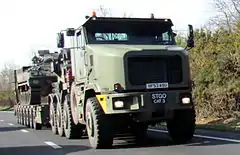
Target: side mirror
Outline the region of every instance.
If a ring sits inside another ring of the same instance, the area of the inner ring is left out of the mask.
[[[189,34],[187,42],[187,46],[191,48],[193,48],[195,46],[194,41],[194,37],[193,26],[192,25],[188,25],[189,31],[188,29],[189,33]]]
[[[175,38],[177,35],[177,33],[173,32],[173,37]]]
[[[59,48],[63,48],[64,46],[64,34],[62,33],[58,33],[57,38],[57,47]]]

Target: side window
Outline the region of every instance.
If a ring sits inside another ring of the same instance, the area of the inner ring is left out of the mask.
[[[166,32],[162,34],[162,40],[165,41],[172,41],[172,37],[171,39],[170,34],[169,32]]]
[[[93,55],[90,55],[90,66],[93,66]]]
[[[80,31],[78,32],[77,33],[77,47],[81,47],[82,45],[82,38],[81,31]]]

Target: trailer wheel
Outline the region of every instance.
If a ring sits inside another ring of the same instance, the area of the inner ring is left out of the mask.
[[[22,125],[25,126],[25,109],[23,107],[22,114]]]
[[[29,127],[30,127],[30,112],[28,108],[26,110],[26,117],[25,118],[26,122],[26,126]]]
[[[33,122],[34,126],[34,129],[37,130],[41,130],[42,128],[42,124],[36,122],[35,119],[35,113],[33,119],[34,117],[34,122],[33,120],[34,124]]]
[[[56,113],[55,108],[53,104],[50,104],[50,120],[52,132],[55,134],[59,134],[58,133],[56,122]]]
[[[195,110],[193,109],[188,109],[186,110],[178,110],[174,112],[174,116],[173,119],[167,121],[167,125],[168,131],[170,136],[174,142],[182,144],[182,143],[186,143],[192,139],[195,129]]]
[[[34,122],[33,113],[33,109],[31,107],[30,112],[30,128],[34,128]]]
[[[42,125],[38,123],[37,124],[34,120],[34,129],[37,130],[41,130],[42,129]]]
[[[20,119],[19,108],[17,108],[17,115],[16,113],[17,119],[17,124],[20,124]]]
[[[108,148],[112,147],[114,135],[113,128],[114,126],[110,116],[105,115],[96,97],[90,97],[92,98],[88,98],[86,105],[86,120],[87,132],[90,143],[93,148],[97,149],[104,148]]]
[[[19,124],[22,125],[23,123],[23,112],[22,107],[19,112]]]
[[[63,114],[64,126],[64,130],[66,138],[71,139],[78,139],[82,137],[83,135],[84,125],[78,124],[79,125],[75,125],[75,123],[74,123],[72,114],[70,110],[71,110],[70,103],[69,104],[70,100],[70,96],[68,95],[66,95],[64,101],[64,110]]]

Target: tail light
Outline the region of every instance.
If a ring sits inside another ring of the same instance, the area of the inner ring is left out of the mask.
[[[114,85],[114,89],[116,92],[120,92],[124,90],[124,89],[121,85],[120,83],[115,83]]]
[[[120,83],[116,83],[115,85],[114,83],[114,90],[118,90],[121,89],[121,84]]]
[[[71,69],[68,69],[66,73],[65,79],[66,77],[66,82],[70,82],[72,79],[72,74]]]

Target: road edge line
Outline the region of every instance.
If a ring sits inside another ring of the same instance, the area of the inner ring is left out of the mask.
[[[57,149],[62,148],[62,147],[50,141],[45,141],[44,143],[54,148],[55,149]]]
[[[223,141],[233,142],[240,143],[240,140],[227,138],[224,138],[212,136],[207,136],[196,134],[194,134],[194,137],[201,138],[209,139]],[[168,133],[168,131],[155,129],[148,129],[148,131],[159,132],[164,133]]]

